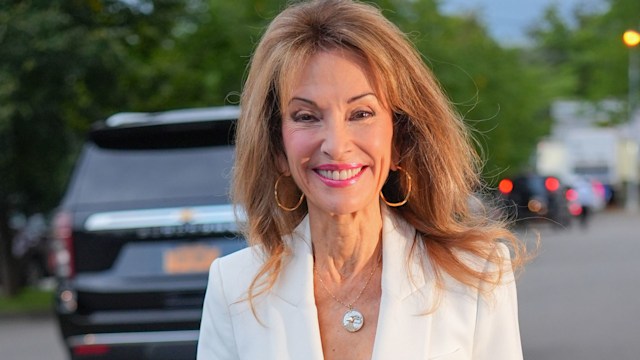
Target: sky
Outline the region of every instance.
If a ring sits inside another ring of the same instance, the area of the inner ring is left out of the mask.
[[[592,10],[598,6],[603,7],[604,0],[442,0],[442,10],[446,13],[462,13],[478,10],[483,20],[488,27],[490,33],[500,42],[506,44],[526,44],[526,30],[542,18],[545,9],[552,4],[558,5],[561,13],[569,19],[573,9],[577,6],[588,7]]]

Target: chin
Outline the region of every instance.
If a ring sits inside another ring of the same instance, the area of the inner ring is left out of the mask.
[[[326,203],[316,207],[318,211],[333,215],[349,215],[364,211],[371,208],[372,204],[364,204],[363,202],[355,201],[342,201],[338,203]],[[379,206],[379,202],[375,202],[375,206]]]

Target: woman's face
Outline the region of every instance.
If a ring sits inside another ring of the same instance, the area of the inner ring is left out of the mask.
[[[372,77],[368,69],[352,55],[338,50],[315,54],[308,62],[294,82],[291,97],[286,100],[282,118],[282,133],[286,157],[281,165],[290,172],[299,188],[305,193],[310,212],[319,211],[337,215],[349,214],[379,206],[379,192],[385,181],[391,166],[393,129],[392,115],[381,96],[374,90]]]

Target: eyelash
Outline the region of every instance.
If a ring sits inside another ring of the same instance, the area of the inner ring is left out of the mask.
[[[311,122],[317,120],[316,116],[310,113],[306,112],[302,112],[298,113],[295,113],[291,116],[294,122]],[[373,117],[375,114],[374,112],[365,110],[358,110],[353,113],[349,118],[349,120],[354,120],[354,121],[366,119]]]
[[[310,122],[316,120],[316,116],[310,113],[306,112],[299,112],[301,113],[296,113],[292,115],[292,119],[296,122]]]
[[[355,120],[360,120],[370,118],[374,116],[376,114],[375,113],[371,111],[361,110],[357,110],[359,111],[355,111],[353,115],[349,118]]]

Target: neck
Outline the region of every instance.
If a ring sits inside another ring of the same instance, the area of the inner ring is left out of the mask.
[[[338,283],[359,278],[369,273],[381,257],[381,243],[382,217],[379,206],[367,211],[344,215],[338,215],[314,212],[310,208],[309,215],[311,236],[314,252],[316,270]]]

